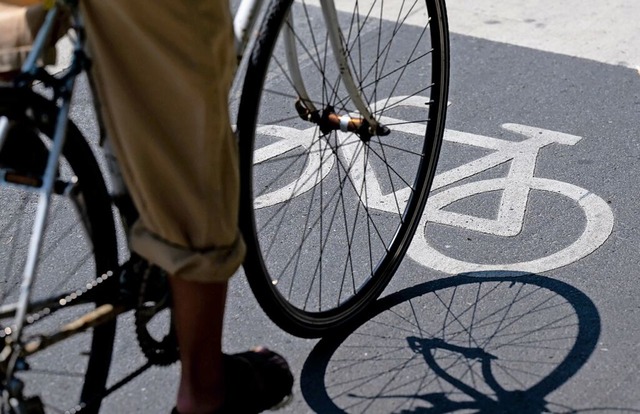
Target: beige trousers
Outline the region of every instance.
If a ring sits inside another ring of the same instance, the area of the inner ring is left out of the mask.
[[[114,146],[127,185],[140,212],[140,221],[133,226],[131,238],[132,249],[177,277],[200,282],[223,282],[232,276],[243,260],[244,246],[238,228],[239,178],[237,144],[229,123],[228,96],[236,65],[233,47],[232,21],[227,0],[82,0],[81,4],[93,60],[93,72],[107,130]]]
[[[130,243],[133,250],[178,278],[202,282],[224,282],[232,276],[243,260],[245,248],[238,229],[239,178],[237,144],[229,123],[228,96],[236,65],[233,47],[232,21],[227,0],[81,0],[93,64],[92,69],[105,123],[128,188],[140,213],[140,220],[132,227]]]

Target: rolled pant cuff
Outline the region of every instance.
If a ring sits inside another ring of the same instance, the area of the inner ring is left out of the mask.
[[[216,247],[209,249],[192,249],[176,245],[161,238],[146,229],[139,221],[132,226],[130,238],[131,249],[146,259],[168,272],[170,276],[193,282],[208,283],[226,283],[238,269],[244,259],[245,245],[239,232],[233,245],[228,246]]]

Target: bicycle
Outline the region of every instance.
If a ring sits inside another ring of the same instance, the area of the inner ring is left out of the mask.
[[[329,0],[313,3],[274,0],[268,5],[248,59],[238,113],[237,131],[241,160],[241,227],[249,250],[244,267],[251,288],[267,315],[288,332],[301,337],[319,337],[349,323],[380,294],[399,265],[418,224],[434,174],[445,122],[449,68],[448,33],[444,0],[428,0],[424,10],[414,4],[395,8],[396,21],[389,32],[384,3],[355,4],[349,17]],[[171,331],[155,336],[154,320],[170,306],[166,278],[159,269],[134,259],[124,270],[119,264],[119,238],[112,208],[115,204],[125,229],[137,214],[118,179],[118,169],[110,170],[111,194],[87,140],[69,117],[75,82],[91,63],[84,51],[84,35],[75,0],[60,0],[50,11],[15,86],[0,88],[0,182],[2,186],[2,244],[13,249],[1,255],[5,276],[0,315],[4,348],[0,354],[0,367],[4,412],[37,413],[68,405],[69,387],[79,388],[78,403],[67,412],[98,412],[103,399],[129,378],[107,385],[118,316],[134,310],[137,337],[150,366],[175,362],[178,352]],[[61,6],[71,10],[75,31],[73,61],[64,75],[53,77],[35,63]],[[249,45],[260,1],[243,0],[234,19],[239,60]],[[61,381],[32,381],[28,376],[52,375],[58,366],[67,369],[71,354],[58,352],[63,344],[88,353],[76,363],[78,385]],[[276,133],[304,128],[310,144],[260,159],[262,149],[291,138]],[[393,222],[369,209],[370,195],[390,189],[394,206]],[[425,135],[419,139],[403,135],[402,128],[407,124],[422,123]],[[414,90],[412,79],[422,74],[429,83]],[[279,199],[265,206],[263,196],[279,191]],[[421,110],[401,108],[421,98]],[[370,185],[372,173],[379,177],[380,187]],[[408,24],[427,15],[419,27]],[[338,268],[339,279],[325,280]],[[413,121],[392,121],[401,114]],[[405,46],[411,40],[409,53],[394,46]],[[20,231],[18,219],[24,219],[26,230]],[[50,390],[52,386],[62,387],[63,393]],[[315,18],[321,13],[327,26]],[[10,139],[10,134],[19,134],[20,140]],[[405,187],[399,200],[397,187]]]

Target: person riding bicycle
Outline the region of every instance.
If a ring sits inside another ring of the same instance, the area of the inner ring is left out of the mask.
[[[242,263],[245,249],[238,227],[239,179],[237,144],[229,122],[228,97],[236,66],[231,15],[227,1],[215,0],[81,0],[80,7],[85,23],[94,78],[102,115],[127,185],[141,218],[131,228],[131,250],[169,273],[174,305],[173,314],[180,349],[181,375],[175,413],[256,413],[275,406],[292,393],[293,377],[285,358],[265,348],[257,348],[241,354],[223,355],[221,345],[223,319],[228,281]],[[6,81],[20,66],[45,14],[40,0],[0,0],[0,69]]]

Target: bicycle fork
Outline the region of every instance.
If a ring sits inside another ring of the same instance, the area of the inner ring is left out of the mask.
[[[321,7],[334,57],[344,86],[360,115],[359,117],[352,117],[348,115],[338,115],[330,104],[320,112],[310,98],[303,81],[298,61],[295,40],[293,15],[289,13],[285,21],[284,40],[287,65],[293,85],[298,94],[298,99],[295,104],[297,112],[302,119],[312,122],[318,125],[322,133],[326,134],[332,131],[337,130],[356,133],[362,141],[367,142],[374,136],[385,136],[390,134],[390,129],[379,122],[364,101],[354,80],[348,61],[348,53],[345,46],[344,37],[338,23],[337,11],[333,0],[320,0]]]

